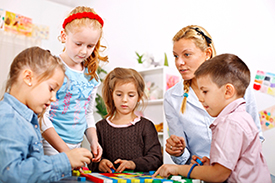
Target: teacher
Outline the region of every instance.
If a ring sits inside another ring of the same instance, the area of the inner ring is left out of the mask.
[[[205,61],[217,55],[212,38],[208,32],[203,27],[195,25],[191,25],[183,28],[173,37],[173,54],[175,58],[175,64],[184,81],[181,81],[167,91],[164,97],[164,107],[166,119],[168,124],[170,137],[166,141],[166,152],[171,155],[172,160],[177,164],[189,164],[191,160],[192,155],[196,155],[200,157],[206,156],[209,157],[210,151],[212,133],[209,127],[215,118],[210,116],[199,101],[197,96],[200,96],[200,92],[194,74],[197,68]],[[248,87],[244,97],[246,101],[246,111],[252,116],[259,131],[260,141],[264,140],[262,133],[255,99],[252,88]]]

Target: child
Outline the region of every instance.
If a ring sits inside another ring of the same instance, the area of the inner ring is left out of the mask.
[[[212,117],[217,117],[210,126],[212,133],[212,140],[210,154],[210,160],[206,157],[200,158],[196,156],[191,157],[193,165],[164,165],[157,170],[153,176],[159,175],[164,176],[175,175],[179,174],[183,176],[203,180],[207,182],[222,182],[227,180],[229,182],[248,182],[259,183],[263,182],[267,183],[271,182],[270,176],[267,165],[262,153],[261,143],[259,140],[259,133],[255,124],[252,118],[245,110],[245,101],[243,98],[245,91],[249,84],[250,80],[250,71],[243,61],[237,56],[230,54],[223,54],[204,62],[195,72],[195,76],[197,80],[197,85],[201,92],[199,99],[203,106]],[[194,167],[197,165],[194,161],[198,159],[203,162],[203,166]]]
[[[37,114],[38,115],[42,113],[50,103],[56,100],[56,92],[62,85],[65,74],[65,70],[62,63],[59,58],[52,56],[49,51],[44,50],[38,47],[33,47],[25,50],[18,54],[11,65],[5,93],[3,99],[0,103],[0,167],[0,182],[49,182],[56,181],[64,177],[71,175],[71,169],[84,166],[84,163],[89,163],[93,155],[86,149],[82,148],[76,149],[50,157],[43,155],[42,141]]]
[[[134,113],[137,108],[140,101],[143,101],[145,85],[142,76],[136,71],[132,69],[116,68],[107,75],[104,81],[102,91],[103,97],[108,113],[106,116],[107,118],[96,123],[98,138],[103,150],[102,160],[98,163],[93,163],[88,166],[93,170],[112,173],[111,168],[119,172],[125,171],[125,169],[137,171],[147,171],[156,170],[162,163],[162,159],[161,146],[159,142],[157,132],[152,122],[145,118],[138,116]]]
[[[59,55],[66,68],[66,74],[69,79],[65,78],[63,85],[57,93],[57,100],[52,104],[50,109],[44,116],[45,123],[42,123],[42,135],[46,141],[43,142],[45,154],[52,155],[61,152],[66,152],[67,150],[80,147],[83,140],[83,135],[85,134],[90,145],[95,158],[94,161],[99,161],[102,154],[102,149],[98,143],[93,114],[93,110],[97,89],[100,83],[99,79],[96,72],[100,60],[107,61],[107,56],[103,57],[99,54],[101,46],[100,41],[102,34],[103,21],[101,17],[94,12],[94,10],[88,7],[76,7],[64,21],[63,26],[64,30],[61,31],[61,36],[60,36],[62,43],[65,43],[65,50]]]

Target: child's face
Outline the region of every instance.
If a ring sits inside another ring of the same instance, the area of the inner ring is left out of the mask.
[[[26,100],[26,105],[31,109],[37,114],[39,114],[51,104],[49,103],[56,101],[56,92],[59,90],[63,83],[64,77],[64,73],[60,68],[56,68],[52,77],[39,83],[37,83],[37,79],[36,81],[35,77],[31,87],[30,92]]]
[[[124,115],[131,114],[133,113],[139,99],[139,98],[136,87],[132,82],[128,82],[130,83],[122,83],[124,84],[118,83],[116,84],[114,90],[112,94],[114,102],[116,108],[116,112]]]
[[[101,33],[99,29],[94,29],[93,26],[85,26],[80,28],[79,28],[72,32],[65,33],[65,31],[62,32],[61,37],[62,41],[65,42],[65,48],[66,46],[65,52],[69,59],[69,62],[74,65],[76,64],[76,65],[80,64],[91,55],[100,37],[100,33]]]
[[[199,98],[199,100],[202,104],[208,113],[213,117],[217,117],[226,105],[227,104],[226,101],[225,95],[226,91],[225,86],[223,86],[219,88],[216,84],[212,82],[211,78],[208,76],[203,76],[197,79],[198,88],[199,88],[201,92]]]

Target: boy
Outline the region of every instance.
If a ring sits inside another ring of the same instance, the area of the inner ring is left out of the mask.
[[[270,174],[266,162],[263,157],[261,145],[257,128],[252,118],[245,110],[245,101],[243,97],[250,81],[250,71],[243,61],[235,55],[231,54],[222,54],[204,62],[195,72],[198,88],[201,93],[199,99],[203,106],[212,117],[217,117],[210,126],[212,133],[212,138],[210,154],[210,159],[206,157],[200,158],[196,156],[192,157],[194,163],[196,159],[201,159],[203,166],[194,167],[199,164],[187,165],[164,165],[158,169],[153,176],[159,174],[165,177],[171,175],[175,175],[179,174],[188,178],[194,178],[203,180],[207,182],[223,182],[227,180],[227,182],[271,182]]]

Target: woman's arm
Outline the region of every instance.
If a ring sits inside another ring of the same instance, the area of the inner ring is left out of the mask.
[[[164,108],[166,120],[169,128],[169,137],[172,135],[176,136],[180,138],[185,138],[185,136],[182,127],[181,128],[179,124],[178,126],[179,120],[179,115],[180,111],[175,111],[175,108],[171,102],[172,101],[168,93],[165,94],[164,103]],[[172,153],[175,148],[172,148],[172,152],[171,150],[166,150],[167,153],[171,155],[172,160],[177,164],[186,164],[186,163],[190,157],[190,153],[188,149],[186,147],[187,144],[186,143],[182,143],[182,146],[183,152],[179,153],[175,152],[177,153],[178,156],[175,156],[176,154]],[[170,144],[170,147],[167,148],[169,148],[174,145],[172,144]]]
[[[259,134],[261,142],[263,142],[265,139],[263,135],[260,123],[259,112],[257,108],[257,106],[255,96],[252,89],[251,85],[249,85],[244,96],[245,102],[246,100],[246,110],[252,117],[259,131]]]

